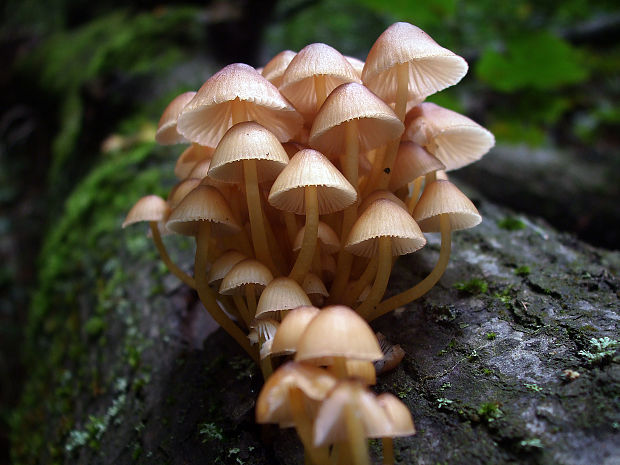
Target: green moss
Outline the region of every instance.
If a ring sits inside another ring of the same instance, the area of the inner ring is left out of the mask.
[[[497,222],[498,227],[506,230],[513,231],[522,230],[526,228],[526,223],[520,219],[513,217],[505,217]]]
[[[514,271],[514,274],[521,277],[525,277],[529,275],[531,272],[530,266],[525,265],[517,267]]]
[[[473,278],[466,282],[458,282],[454,284],[454,287],[460,291],[466,292],[473,295],[477,294],[486,293],[488,290],[488,283],[480,278]]]
[[[497,336],[496,333],[492,332],[490,332],[485,335],[485,336],[487,340],[495,340]]]
[[[149,193],[163,194],[162,171],[150,161],[161,163],[166,150],[154,148],[154,144],[147,143],[110,155],[80,183],[66,201],[63,215],[47,234],[39,260],[38,286],[31,303],[24,346],[25,362],[30,368],[29,379],[24,388],[20,405],[11,418],[13,440],[12,459],[15,464],[34,464],[43,461],[64,462],[63,455],[83,446],[97,448],[102,427],[111,416],[93,415],[84,425],[76,425],[73,419],[76,398],[86,399],[100,391],[107,381],[100,371],[100,361],[93,362],[85,348],[89,338],[96,337],[105,344],[108,318],[130,307],[123,294],[121,285],[127,278],[115,256],[124,247],[119,224],[130,207],[138,198]],[[86,289],[94,289],[95,300],[89,303],[78,300]],[[134,356],[134,367],[139,368],[139,359]],[[84,317],[83,311],[89,307],[92,312]],[[117,403],[110,413],[123,406]],[[124,370],[122,365],[116,369]]]
[[[510,309],[512,305],[512,286],[509,286],[504,289],[501,291],[493,293],[493,297],[499,300],[508,309]]]
[[[492,422],[497,419],[501,418],[504,414],[499,407],[499,403],[495,402],[486,402],[479,407],[477,411],[478,415],[484,420],[488,422]]]

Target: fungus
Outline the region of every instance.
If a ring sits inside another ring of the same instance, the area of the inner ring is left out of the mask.
[[[185,92],[174,98],[166,108],[161,116],[155,136],[156,141],[160,144],[165,145],[169,145],[181,143],[187,143],[187,139],[177,131],[177,122],[178,116],[188,102],[192,100],[196,93],[197,92]]]
[[[451,182],[444,180],[437,180],[426,187],[414,211],[413,215],[422,230],[426,232],[441,232],[441,245],[439,259],[430,274],[422,281],[409,289],[389,298],[377,306],[370,316],[370,321],[388,312],[415,300],[428,292],[437,282],[443,274],[449,261],[451,246],[451,231],[470,228],[481,222],[481,217],[472,202],[455,186]]]

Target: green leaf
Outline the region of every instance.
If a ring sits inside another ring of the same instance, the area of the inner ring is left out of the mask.
[[[581,82],[588,78],[588,71],[579,52],[562,39],[558,38],[547,32],[542,32],[514,38],[508,41],[504,53],[489,48],[484,51],[476,67],[476,73],[481,80],[485,81],[494,89],[504,92],[511,92],[524,88],[533,88],[543,90],[553,89],[563,85]]]

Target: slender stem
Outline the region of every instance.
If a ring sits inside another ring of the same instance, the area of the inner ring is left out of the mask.
[[[266,356],[268,357],[262,358],[260,360],[260,364],[261,372],[263,376],[265,382],[267,381],[273,372],[273,368],[270,356]],[[261,345],[262,348],[262,342],[260,345]]]
[[[232,297],[238,311],[246,325],[248,328],[253,319],[243,299],[240,295],[233,295]]]
[[[409,214],[411,215],[417,204],[422,186],[424,180],[424,176],[420,176],[413,181],[413,190],[407,202],[407,206]]]
[[[394,463],[393,438],[389,437],[382,438],[383,458],[383,465],[393,465]]]
[[[349,449],[351,456],[353,465],[370,465],[368,450],[368,444],[360,417],[357,413],[355,406],[357,395],[352,400],[345,405],[345,418]]]
[[[356,190],[358,190],[359,155],[359,148],[358,127],[357,122],[355,119],[345,123],[345,139],[346,153],[344,170],[344,174],[347,179]]]
[[[439,259],[431,273],[422,281],[411,288],[380,303],[369,317],[369,322],[397,308],[405,305],[419,298],[428,292],[439,280],[447,267],[451,251],[451,235],[449,214],[440,214],[441,245]]]
[[[305,189],[306,222],[304,230],[304,236],[301,248],[289,277],[301,284],[305,276],[310,269],[316,246],[318,234],[319,215],[317,190],[316,186],[307,186]]]
[[[344,214],[341,233],[340,244],[340,249],[338,257],[336,271],[334,281],[330,290],[330,294],[329,301],[332,303],[339,302],[347,286],[353,261],[353,255],[346,251],[344,247],[350,231],[357,218],[357,204],[354,205],[344,210]]]
[[[199,230],[196,236],[195,278],[197,291],[200,299],[204,306],[217,323],[247,352],[254,361],[258,363],[258,354],[251,346],[248,339],[238,326],[235,325],[219,306],[216,300],[214,291],[207,285],[206,267],[207,265],[206,260],[208,253],[208,245],[210,233],[210,222],[206,221],[200,222]]]
[[[397,90],[395,106],[395,112],[400,121],[404,122],[406,112],[406,108],[408,93],[409,71],[409,63],[405,62],[397,65]],[[387,189],[394,163],[398,150],[400,137],[388,143],[388,148],[383,162],[381,175],[377,189]]]
[[[346,304],[351,307],[355,305],[359,296],[370,282],[376,276],[378,264],[378,257],[374,256],[368,263],[366,268],[362,274],[359,278],[348,291],[346,298],[347,299]]]
[[[363,196],[365,197],[369,195],[374,189],[374,187],[381,172],[386,151],[387,146],[384,146],[376,150],[376,154],[372,166],[371,171],[369,175],[366,183],[364,187]]]
[[[325,80],[325,75],[316,74],[318,75],[314,75],[314,81],[316,96],[316,112],[318,113],[322,105],[327,97],[326,85]]]
[[[265,211],[263,211],[263,223],[265,227],[269,248],[272,253],[272,259],[277,270],[277,274],[273,275],[276,277],[286,274],[288,268],[284,256],[280,247],[280,242],[276,239],[275,235]]]
[[[256,314],[256,308],[257,306],[255,285],[251,283],[245,285],[245,292],[247,304],[248,313],[251,319],[254,319]]]
[[[323,465],[327,464],[329,459],[326,447],[315,447],[312,440],[313,434],[313,427],[311,417],[307,414],[304,402],[304,395],[300,388],[294,387],[289,388],[289,402],[294,423],[299,436],[305,449],[305,452],[310,456],[311,460],[314,465]]]
[[[270,255],[267,240],[258,185],[257,173],[255,160],[243,160],[243,165],[247,200],[250,222],[252,239],[257,259],[268,267],[274,274],[278,273]]]
[[[363,318],[368,319],[372,311],[382,298],[387,287],[392,266],[392,259],[391,238],[388,236],[383,236],[379,238],[377,273],[375,280],[370,292],[364,301],[356,310]]]
[[[161,238],[157,222],[151,221],[149,223],[152,234],[153,240],[162,260],[170,271],[172,273],[184,283],[195,290],[196,287],[194,279],[182,270],[173,262],[168,254]]]
[[[284,212],[284,218],[288,236],[290,243],[291,248],[295,241],[296,236],[298,231],[298,227],[294,212]]]
[[[334,356],[333,359],[334,360],[333,367],[333,372],[336,377],[340,379],[347,379],[348,375],[346,364],[346,358],[344,357]]]
[[[427,186],[436,181],[437,177],[436,176],[436,171],[433,171],[425,175],[425,185]]]

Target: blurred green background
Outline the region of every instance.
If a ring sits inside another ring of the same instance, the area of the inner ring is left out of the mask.
[[[378,35],[394,21],[408,21],[421,27],[439,43],[468,59],[471,71],[461,83],[429,99],[470,116],[494,132],[498,145],[479,165],[455,174],[494,200],[529,214],[537,215],[595,245],[617,249],[620,214],[615,204],[620,188],[620,9],[615,1],[598,0],[526,1],[391,0],[208,1],[169,4],[146,0],[136,2],[68,0],[5,0],[1,8],[0,50],[3,65],[0,71],[0,246],[0,377],[15,380],[0,386],[0,463],[8,463],[9,426],[26,371],[20,352],[32,289],[37,285],[39,249],[47,234],[59,221],[71,190],[98,164],[122,155],[128,148],[152,144],[153,129],[167,103],[180,92],[197,89],[219,67],[239,60],[259,67],[282,49],[298,50],[311,42],[324,42],[363,60]],[[127,208],[136,200],[127,199]]]

